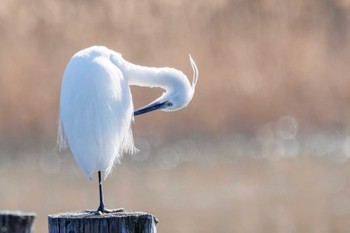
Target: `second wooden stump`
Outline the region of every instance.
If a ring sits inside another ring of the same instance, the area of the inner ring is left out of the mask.
[[[6,211],[0,210],[0,232],[3,233],[31,233],[32,231],[32,227],[35,217],[35,213],[26,213],[19,211]]]
[[[72,212],[56,214],[49,215],[48,219],[49,227],[49,233],[156,233],[156,229],[155,224],[157,223],[157,219],[152,215],[146,213],[138,212],[122,212],[112,213],[108,214],[96,215],[90,211],[79,211],[75,212]]]

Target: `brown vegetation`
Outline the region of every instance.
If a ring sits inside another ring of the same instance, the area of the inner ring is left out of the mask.
[[[348,124],[348,103],[350,96],[349,68],[349,4],[347,0],[305,1],[254,0],[242,1],[229,0],[192,2],[184,1],[93,1],[32,1],[5,1],[0,8],[0,52],[0,108],[1,114],[0,133],[7,136],[48,135],[54,138],[58,113],[59,93],[62,73],[71,55],[83,48],[100,43],[123,53],[126,58],[133,62],[151,66],[175,66],[192,77],[187,55],[191,53],[199,66],[200,78],[196,95],[189,108],[173,115],[157,114],[138,120],[137,128],[146,130],[149,119],[157,119],[157,123],[149,126],[166,135],[175,125],[179,133],[194,130],[214,133],[238,130],[253,131],[264,123],[275,120],[284,115],[294,115],[302,126],[330,127]],[[133,91],[135,106],[143,105],[144,96],[150,99],[159,94],[144,88]]]

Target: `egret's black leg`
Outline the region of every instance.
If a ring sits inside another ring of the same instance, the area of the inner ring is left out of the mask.
[[[101,175],[101,171],[98,171],[98,175],[99,189],[100,200],[100,204],[97,210],[97,214],[107,213],[111,213],[120,212],[124,211],[124,209],[116,209],[110,210],[105,208],[103,194],[102,180]]]
[[[102,182],[101,175],[101,171],[98,171],[98,175],[99,189],[100,200],[100,204],[97,210],[97,212],[103,212],[101,213],[105,212],[105,208],[103,194]]]

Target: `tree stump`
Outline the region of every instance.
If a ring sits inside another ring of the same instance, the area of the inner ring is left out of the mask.
[[[88,211],[82,211],[63,213],[49,215],[48,219],[49,229],[49,233],[156,233],[156,229],[155,225],[158,221],[154,216],[146,213],[138,212],[117,212],[99,215],[95,215],[94,211],[86,210]]]
[[[0,209],[0,233],[31,233],[32,231],[32,227],[35,217],[35,213],[26,213],[18,211],[1,211]]]

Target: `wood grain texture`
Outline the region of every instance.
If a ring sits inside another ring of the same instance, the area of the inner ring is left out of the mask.
[[[0,232],[3,233],[31,233],[34,220],[35,220],[35,213],[26,213],[18,211],[1,211],[0,209]]]
[[[49,229],[49,233],[156,233],[156,227],[155,225],[158,221],[154,216],[146,213],[140,212],[121,212],[97,215],[92,211],[80,211],[64,213],[55,214],[49,215],[48,219]]]

